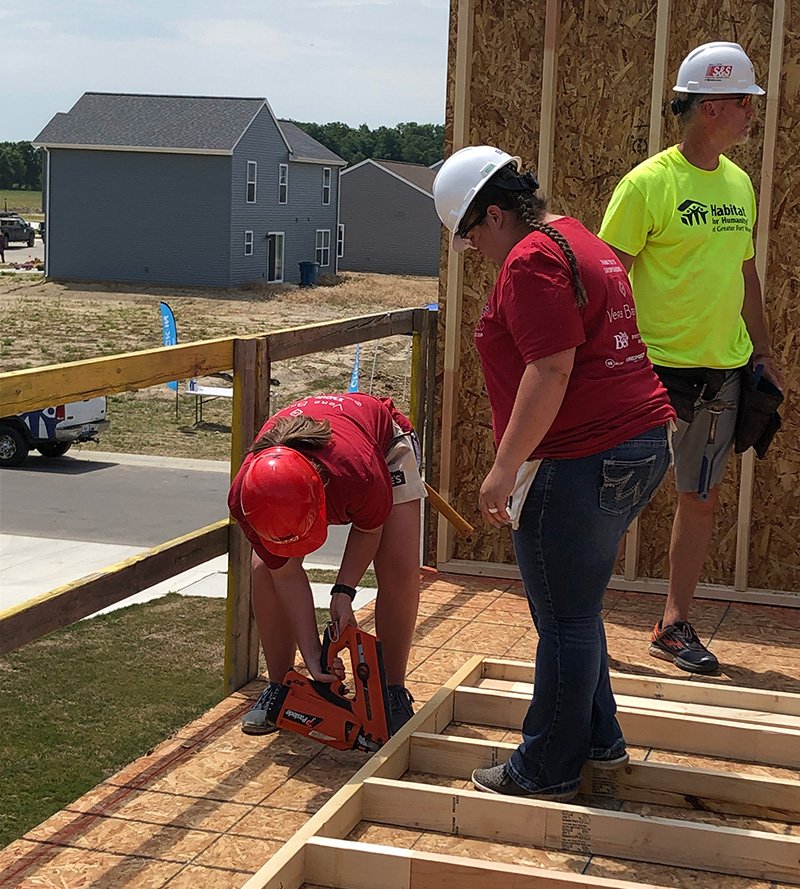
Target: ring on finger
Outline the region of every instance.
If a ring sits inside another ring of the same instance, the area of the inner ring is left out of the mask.
[[[492,514],[495,514],[499,512],[498,508],[494,507],[488,507],[488,512]]]

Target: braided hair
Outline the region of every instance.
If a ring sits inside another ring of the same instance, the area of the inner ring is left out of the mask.
[[[520,222],[530,230],[543,233],[558,245],[568,262],[573,278],[573,290],[578,308],[583,309],[587,304],[588,300],[585,288],[579,274],[577,260],[567,239],[556,229],[543,221],[547,208],[546,201],[535,194],[539,187],[538,179],[531,173],[518,174],[512,165],[507,165],[495,173],[478,194],[463,219],[467,218],[472,211],[484,215],[489,206],[496,205],[501,209],[515,213]]]

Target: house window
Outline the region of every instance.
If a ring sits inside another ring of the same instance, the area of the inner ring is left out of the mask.
[[[330,205],[331,201],[331,168],[325,166],[322,171],[322,205]]]
[[[284,232],[270,232],[268,235],[268,256],[267,279],[269,283],[277,283],[283,281],[284,241]]]
[[[247,161],[247,176],[246,199],[246,203],[256,203],[256,188],[257,166],[257,162],[253,161]]]
[[[279,204],[286,204],[288,201],[288,164],[279,164],[279,191],[278,200]]]
[[[344,224],[339,224],[337,234],[337,258],[341,258],[344,256],[345,228]]]
[[[244,231],[244,255],[247,256],[253,255],[253,231]]]
[[[316,260],[322,268],[330,265],[330,230],[316,230]]]

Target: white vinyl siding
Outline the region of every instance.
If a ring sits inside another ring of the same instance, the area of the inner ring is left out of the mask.
[[[326,206],[331,204],[331,168],[325,166],[322,171],[322,204]]]
[[[343,223],[338,224],[337,239],[337,258],[341,258],[344,256],[345,234],[345,227]]]
[[[315,258],[321,267],[326,267],[330,265],[330,237],[331,233],[329,229],[318,229],[316,232],[316,253]]]
[[[257,162],[253,161],[247,161],[247,168],[246,202],[252,204],[256,203],[257,177]]]
[[[288,183],[289,169],[288,164],[279,164],[279,180],[278,203],[281,204],[288,204]]]
[[[254,244],[253,231],[244,231],[244,255],[249,256],[253,255],[253,248]]]

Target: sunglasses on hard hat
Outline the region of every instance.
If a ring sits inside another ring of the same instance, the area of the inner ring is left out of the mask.
[[[743,108],[752,105],[753,101],[753,96],[750,94],[743,94],[745,95],[733,96],[707,97],[701,101],[735,101],[739,107]]]

